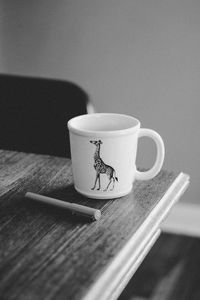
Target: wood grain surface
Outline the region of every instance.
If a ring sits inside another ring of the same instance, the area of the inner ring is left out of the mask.
[[[162,171],[152,180],[144,182],[135,181],[132,193],[122,198],[114,199],[110,201],[89,199],[78,194],[73,187],[73,179],[71,165],[71,161],[67,159],[42,155],[20,153],[2,150],[0,154],[0,300],[18,299],[22,300],[33,299],[81,299],[88,291],[93,284],[132,237],[149,214],[153,210],[178,175],[172,172]],[[50,196],[59,199],[86,205],[100,209],[103,217],[98,221],[92,223],[85,218],[72,215],[68,212],[35,202],[25,198],[24,194],[28,191]]]

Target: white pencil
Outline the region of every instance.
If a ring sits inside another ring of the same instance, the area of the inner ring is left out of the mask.
[[[93,219],[94,220],[99,220],[101,217],[101,212],[100,210],[85,206],[74,203],[71,203],[59,200],[45,196],[30,192],[25,193],[25,197],[48,204],[58,207],[70,210],[71,212],[76,214],[85,216]]]

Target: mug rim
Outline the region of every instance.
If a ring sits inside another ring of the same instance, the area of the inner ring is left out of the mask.
[[[74,117],[67,122],[67,125],[70,132],[83,136],[102,136],[106,137],[115,136],[128,135],[132,134],[140,128],[140,121],[136,118],[130,115],[123,114],[117,113],[94,113],[90,114],[85,114]],[[108,130],[107,131],[101,130],[89,130],[77,128],[74,123],[79,120],[84,119],[86,119],[94,117],[99,117],[99,116],[103,117],[104,116],[108,117],[109,116],[124,118],[128,119],[134,122],[135,124],[124,129]]]

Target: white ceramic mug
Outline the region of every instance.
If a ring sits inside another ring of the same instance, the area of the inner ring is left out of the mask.
[[[75,190],[88,197],[93,198],[109,199],[123,196],[127,194],[131,191],[134,180],[147,180],[156,176],[162,167],[164,159],[165,152],[163,140],[158,133],[150,129],[141,129],[139,120],[131,116],[122,114],[102,113],[96,113],[92,114],[82,115],[72,119],[68,122],[68,126],[70,134],[70,142],[73,174]],[[138,171],[136,167],[136,160],[138,137],[146,136],[151,138],[155,141],[157,149],[157,154],[155,162],[153,166],[150,170],[143,172]]]

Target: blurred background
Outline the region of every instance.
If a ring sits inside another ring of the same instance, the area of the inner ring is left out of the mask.
[[[189,190],[183,197],[182,201],[198,204],[200,191],[199,176],[200,138],[199,140],[200,84],[200,2],[196,0],[170,0],[166,1],[154,0],[142,0],[138,1],[126,0],[75,0],[37,0],[33,1],[25,0],[14,1],[10,0],[1,0],[0,5],[0,73],[16,74],[63,79],[76,83],[86,91],[93,102],[98,112],[113,112],[130,114],[140,119],[143,127],[147,127],[157,130],[164,139],[166,147],[166,156],[164,168],[187,173],[191,176],[191,184]],[[151,167],[155,156],[155,147],[151,141],[142,138],[139,145],[140,151],[137,160],[140,167]]]

